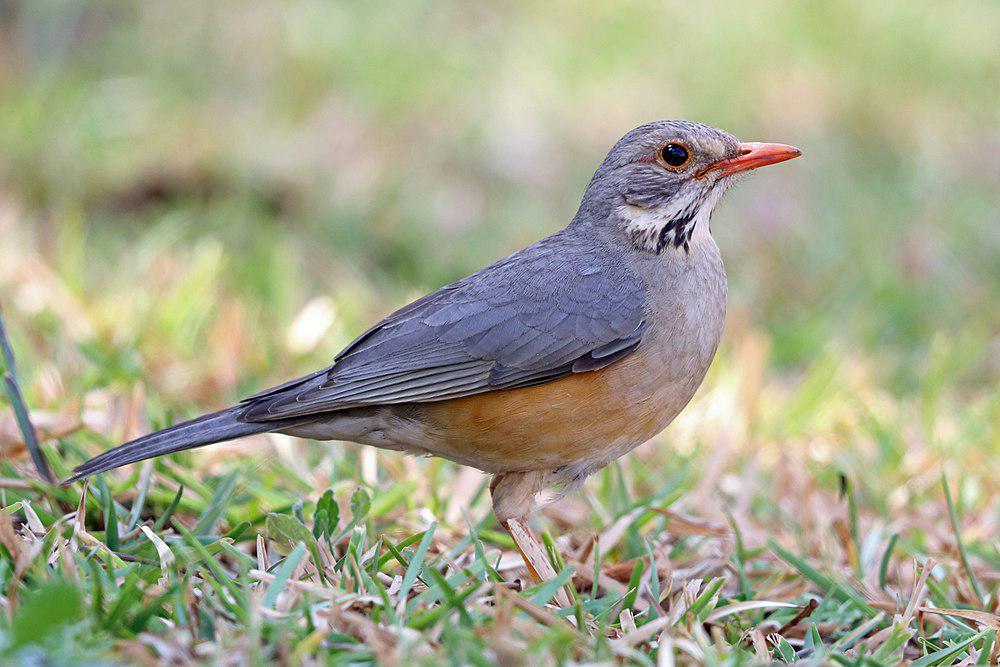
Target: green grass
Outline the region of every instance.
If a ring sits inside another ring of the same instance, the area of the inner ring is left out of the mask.
[[[248,393],[323,365],[350,339],[389,310],[566,224],[602,152],[624,131],[652,118],[685,117],[711,122],[744,138],[797,144],[805,157],[754,176],[728,196],[712,222],[731,277],[731,306],[723,348],[696,399],[665,433],[589,479],[582,490],[544,508],[534,520],[558,578],[537,586],[528,581],[512,544],[490,513],[486,477],[453,464],[344,445],[263,436],[140,464],[64,490],[41,481],[9,393],[0,393],[0,663],[67,664],[144,661],[459,664],[596,662],[758,664],[771,660],[839,664],[948,664],[1000,654],[1000,363],[1000,241],[996,220],[998,6],[985,1],[921,2],[587,3],[586,8],[529,0],[494,6],[401,1],[384,3],[198,4],[13,2],[0,5],[0,294],[20,390],[54,476],[124,439],[231,402]],[[572,594],[569,608],[554,603],[564,583]]]

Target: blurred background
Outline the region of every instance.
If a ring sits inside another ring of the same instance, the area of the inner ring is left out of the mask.
[[[1000,101],[1000,5],[991,0],[800,2],[405,2],[135,3],[0,2],[0,290],[30,404],[42,410],[82,417],[105,445],[144,427],[119,415],[157,422],[218,407],[266,385],[323,366],[350,339],[390,310],[562,227],[571,219],[588,179],[608,148],[632,127],[657,118],[695,118],[744,138],[800,146],[803,159],[758,173],[725,198],[712,223],[731,281],[731,308],[721,355],[698,399],[658,446],[641,450],[629,479],[640,485],[690,463],[704,497],[737,492],[741,464],[753,459],[763,478],[787,465],[834,490],[837,470],[851,473],[874,502],[898,486],[897,508],[938,484],[942,459],[968,480],[960,494],[984,531],[995,524],[1000,437]]]

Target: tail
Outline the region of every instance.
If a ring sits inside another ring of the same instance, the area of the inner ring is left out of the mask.
[[[62,483],[63,486],[118,467],[147,459],[281,428],[299,420],[286,420],[250,423],[239,420],[238,416],[245,406],[237,406],[199,417],[144,436],[103,453],[87,461],[74,469],[74,475]]]

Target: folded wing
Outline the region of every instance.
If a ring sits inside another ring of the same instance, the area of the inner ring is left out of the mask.
[[[245,399],[240,419],[251,422],[276,420],[369,405],[438,401],[486,392],[541,384],[575,373],[595,371],[631,353],[640,343],[644,328],[644,284],[609,249],[557,233],[471,276],[443,288],[395,312],[341,351],[331,367]]]

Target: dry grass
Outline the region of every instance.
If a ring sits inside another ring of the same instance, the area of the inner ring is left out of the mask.
[[[999,558],[996,458],[988,455],[996,434],[997,399],[988,392],[959,395],[947,383],[932,397],[893,397],[874,381],[876,361],[858,352],[831,351],[795,378],[769,371],[767,337],[737,321],[704,389],[667,433],[589,480],[582,491],[546,507],[539,518],[557,577],[537,587],[527,582],[521,562],[489,513],[484,475],[437,460],[417,460],[369,449],[302,442],[281,436],[258,437],[117,471],[87,488],[58,489],[39,480],[10,411],[0,418],[3,453],[2,603],[11,621],[4,636],[9,656],[35,644],[60,661],[81,654],[139,661],[291,662],[374,661],[536,662],[611,660],[737,663],[802,658],[850,663],[861,655],[886,664],[904,658],[938,665],[997,653]],[[26,381],[36,402],[56,409],[34,412],[45,454],[57,475],[107,445],[150,428],[145,391],[167,391],[178,375],[196,398],[232,386],[234,369],[248,363],[239,296],[218,287],[204,299],[235,306],[205,315],[210,346],[192,360],[170,350],[148,369],[149,383],[131,381],[75,394],[84,359],[41,365]],[[123,291],[88,303],[69,289],[27,242],[5,246],[0,281],[14,298],[7,315],[18,348],[73,350],[73,330],[101,331],[108,308],[121,323],[143,322]],[[25,292],[52,319],[34,341],[23,334]],[[316,524],[316,503],[328,488],[335,503]],[[7,239],[23,233],[8,208],[2,224]],[[941,471],[949,478],[956,517],[952,525]],[[182,285],[196,261],[171,278]],[[573,601],[556,604],[564,584]],[[284,343],[295,345],[293,322]]]
[[[55,476],[113,444],[323,365],[358,332],[391,309],[552,231],[568,219],[594,166],[614,137],[653,117],[688,117],[725,128],[746,139],[788,142],[804,149],[804,158],[759,175],[727,196],[712,222],[730,274],[731,306],[723,347],[699,395],[668,431],[589,479],[581,491],[544,508],[533,524],[549,545],[555,581],[534,587],[489,511],[485,477],[456,465],[343,445],[258,437],[134,466],[65,490],[40,482],[5,391],[0,400],[0,663],[78,664],[82,662],[544,664],[603,662],[745,664],[792,660],[845,664],[966,664],[996,659],[1000,558],[1000,308],[1000,237],[997,233],[997,3],[846,0],[833,4],[770,0],[731,4],[674,2],[320,3],[0,3],[0,295],[25,400]]]

